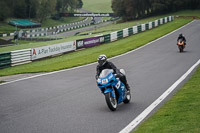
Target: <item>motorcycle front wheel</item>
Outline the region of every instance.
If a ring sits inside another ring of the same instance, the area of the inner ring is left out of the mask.
[[[111,92],[109,92],[105,94],[105,99],[108,106],[111,111],[115,111],[117,108],[117,101],[115,96],[115,98],[113,97],[112,96]]]

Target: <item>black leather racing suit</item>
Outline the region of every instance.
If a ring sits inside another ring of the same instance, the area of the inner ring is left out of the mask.
[[[127,82],[126,77],[126,76],[119,71],[115,65],[111,62],[106,61],[104,65],[100,65],[98,64],[96,69],[97,71],[96,76],[96,80],[98,78],[102,70],[107,69],[113,69],[114,73],[118,75],[116,76],[119,77],[121,81],[125,84],[126,87],[129,91],[130,88]]]
[[[177,40],[177,43],[179,39],[182,39],[184,42],[186,46],[186,40],[184,36],[179,36]]]

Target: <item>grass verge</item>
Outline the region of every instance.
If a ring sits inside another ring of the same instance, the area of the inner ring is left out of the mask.
[[[86,9],[92,12],[96,13],[100,12],[98,13],[102,13],[102,11],[105,13],[111,13],[113,12],[111,6],[111,0],[104,0],[98,1],[94,0],[96,1],[92,0],[82,0],[83,2],[83,9]],[[103,11],[102,9],[103,6]]]
[[[200,119],[200,83],[199,85],[200,77],[200,68],[199,66],[197,70],[195,73],[191,78],[171,99],[152,116],[142,124],[139,127],[134,133],[199,133],[200,131],[200,125],[199,127]]]
[[[36,61],[32,63],[3,69],[0,70],[0,76],[12,75],[16,74],[27,73],[48,72],[69,68],[95,62],[98,55],[101,54],[105,54],[109,57],[112,57],[129,51],[137,48],[166,34],[184,25],[192,20],[190,17],[190,19],[186,18],[178,18],[171,22],[160,26],[154,29],[143,32],[126,38],[118,41],[106,44],[101,45],[91,48],[76,52],[69,53],[58,57],[46,59],[44,60]]]

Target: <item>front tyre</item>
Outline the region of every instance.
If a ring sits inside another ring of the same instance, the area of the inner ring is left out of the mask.
[[[117,102],[116,98],[112,97],[112,96],[111,92],[109,92],[105,94],[105,96],[106,102],[108,106],[111,111],[115,111],[117,107]]]
[[[127,91],[126,98],[123,102],[126,104],[130,102],[131,99],[131,95],[130,91]]]

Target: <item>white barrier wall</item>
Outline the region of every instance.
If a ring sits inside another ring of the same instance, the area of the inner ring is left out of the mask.
[[[169,19],[169,21],[172,21],[172,16],[170,16]]]
[[[158,20],[155,20],[155,27],[159,26],[158,25]]]
[[[152,22],[149,22],[149,29],[152,29]]]
[[[133,34],[139,33],[138,32],[137,26],[133,26]]]
[[[169,22],[168,21],[166,16],[165,19],[165,23]]]
[[[31,49],[25,49],[21,50],[11,51],[11,66],[14,66],[23,64],[31,62]]]
[[[163,24],[163,19],[160,19],[160,24]]]
[[[141,27],[142,28],[141,31],[145,31],[145,24],[142,24]]]
[[[124,29],[123,30],[123,37],[127,37],[128,35],[128,28]]]
[[[111,35],[111,42],[114,41],[118,40],[117,39],[117,32],[112,32]]]

